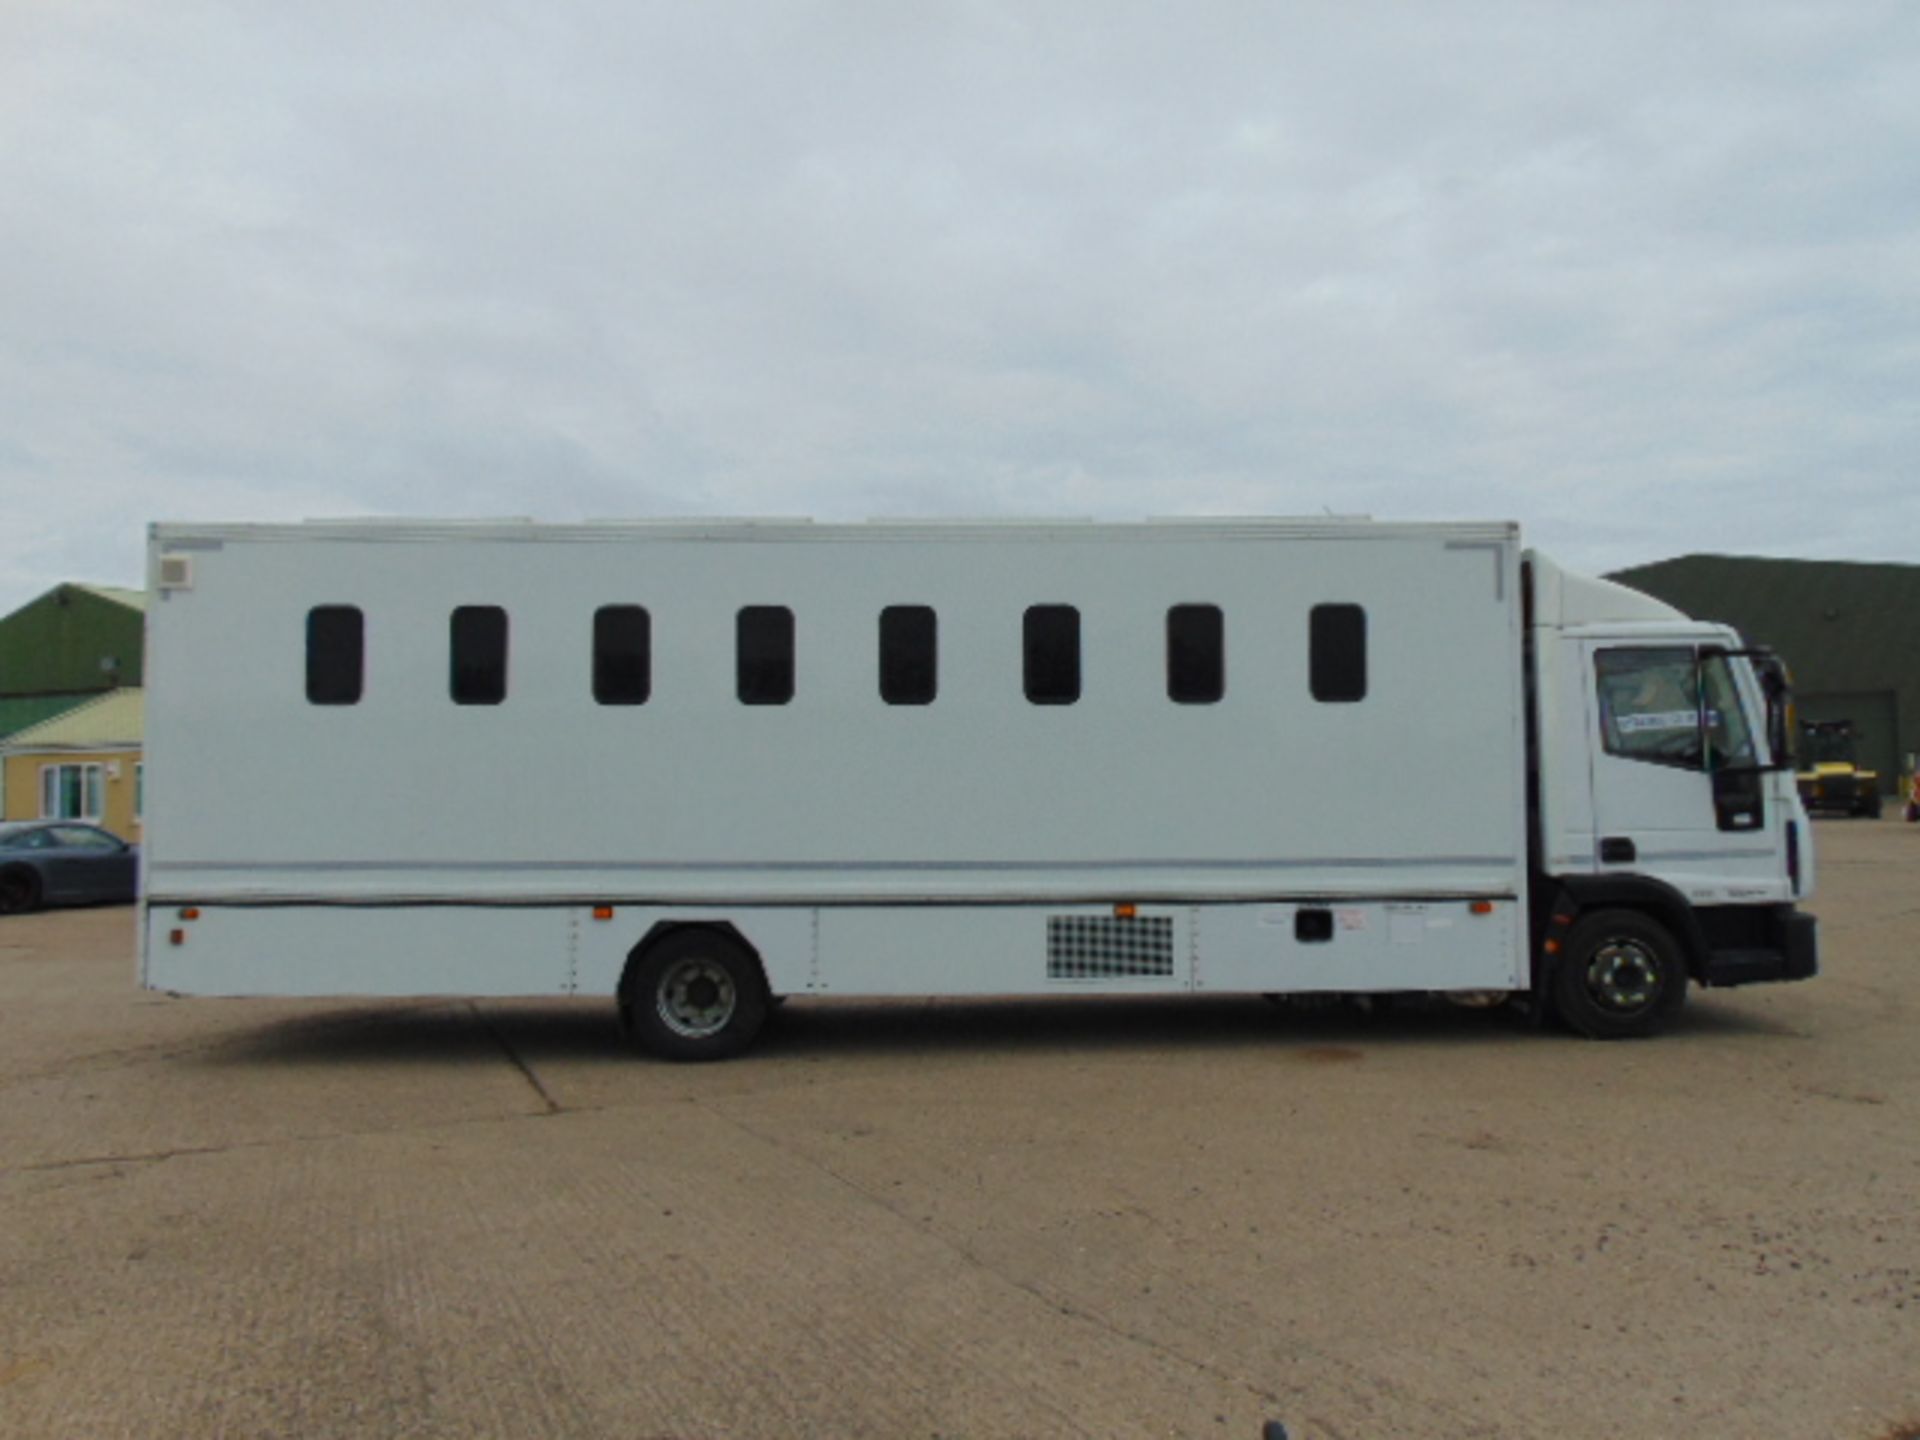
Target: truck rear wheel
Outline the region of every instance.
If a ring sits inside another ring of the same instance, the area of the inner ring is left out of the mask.
[[[728,1058],[745,1050],[760,1030],[769,1008],[767,985],[757,956],[743,941],[721,930],[688,927],[671,933],[631,960],[620,990],[620,1004],[629,1032],[642,1049],[664,1058],[693,1061]]]
[[[1668,930],[1648,916],[1635,910],[1612,909],[1594,912],[1575,923],[1554,978],[1554,999],[1559,1016],[1576,1031],[1595,1039],[1637,1038],[1657,1033],[1684,1001],[1688,975],[1682,951]]]

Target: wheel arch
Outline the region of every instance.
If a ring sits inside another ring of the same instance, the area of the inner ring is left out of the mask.
[[[1560,877],[1546,911],[1543,943],[1536,946],[1536,963],[1542,967],[1535,983],[1549,983],[1558,957],[1548,954],[1545,942],[1566,931],[1582,914],[1603,908],[1619,908],[1640,911],[1666,928],[1682,950],[1690,977],[1698,981],[1704,974],[1711,948],[1694,907],[1676,887],[1652,877],[1627,874]]]
[[[629,1008],[633,981],[648,958],[660,945],[670,939],[693,932],[706,932],[722,937],[738,945],[753,961],[759,970],[763,984],[771,990],[765,960],[758,947],[730,921],[716,918],[676,918],[657,920],[627,953],[616,991],[617,1006],[623,1030],[631,1027]]]

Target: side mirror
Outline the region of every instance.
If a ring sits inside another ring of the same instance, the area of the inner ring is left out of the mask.
[[[1767,738],[1771,762],[1765,769],[1775,771],[1792,771],[1797,769],[1797,751],[1798,727],[1790,681],[1783,663],[1770,652],[1756,656],[1756,666],[1766,704]]]

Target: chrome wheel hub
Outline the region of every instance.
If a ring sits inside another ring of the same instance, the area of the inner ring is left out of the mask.
[[[725,969],[714,961],[700,958],[689,958],[674,965],[661,979],[656,996],[656,1011],[664,1025],[675,1034],[692,1039],[707,1038],[721,1031],[732,1018],[738,998],[734,982]]]
[[[1637,939],[1614,938],[1600,944],[1587,968],[1587,988],[1594,999],[1610,1010],[1628,1012],[1644,1009],[1655,1001],[1660,993],[1662,978],[1660,959],[1652,949]]]

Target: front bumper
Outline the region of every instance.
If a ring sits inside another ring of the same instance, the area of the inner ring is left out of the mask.
[[[1709,987],[1723,988],[1747,984],[1810,979],[1818,973],[1818,943],[1815,917],[1785,906],[1776,911],[1767,944],[1761,947],[1714,950],[1708,954],[1701,978]]]

